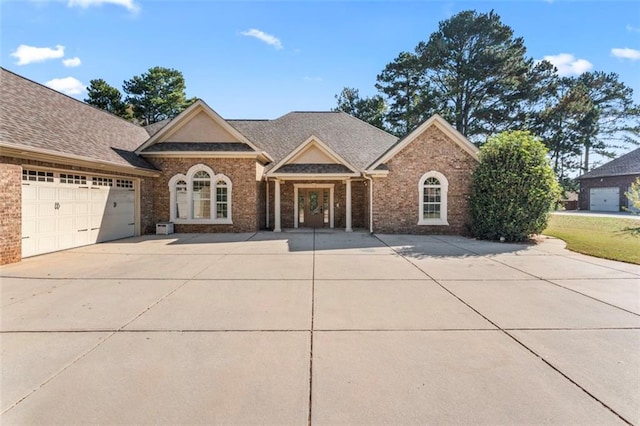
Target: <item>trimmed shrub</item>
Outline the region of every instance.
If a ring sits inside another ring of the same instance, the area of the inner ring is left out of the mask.
[[[533,235],[542,232],[547,226],[548,215],[553,203],[559,198],[560,188],[552,168],[547,159],[547,150],[544,145],[528,132],[522,131],[502,132],[488,140],[482,147],[480,153],[480,163],[473,176],[471,203],[471,232],[476,238],[493,240],[524,241]]]

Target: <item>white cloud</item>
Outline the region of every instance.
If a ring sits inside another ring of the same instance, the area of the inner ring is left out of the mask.
[[[620,58],[625,59],[629,59],[633,61],[640,60],[640,51],[635,49],[627,48],[612,48],[611,51],[611,55]]]
[[[63,65],[66,67],[76,67],[81,65],[81,62],[80,58],[76,57],[73,58],[65,59],[62,60]]]
[[[136,4],[134,0],[68,0],[67,7],[79,7],[84,9],[88,8],[92,6],[100,6],[104,4],[111,4],[121,6],[132,12],[137,12],[140,10],[140,6]]]
[[[626,29],[627,31],[636,32],[640,32],[640,27],[635,27],[631,25],[626,25]]]
[[[77,95],[82,93],[86,91],[86,86],[80,81],[73,77],[67,77],[65,78],[57,78],[47,81],[45,85],[55,90],[63,93],[69,95]]]
[[[558,74],[562,76],[575,75],[579,75],[589,70],[593,67],[593,64],[584,59],[576,59],[573,54],[563,53],[559,53],[561,54],[544,56],[543,59],[548,61],[554,65],[558,70]]]
[[[240,33],[245,36],[254,37],[278,49],[282,49],[283,47],[281,42],[278,38],[274,36],[257,29],[251,29]]]
[[[21,45],[10,55],[18,59],[17,65],[24,65],[32,63],[43,62],[50,59],[62,58],[64,55],[64,46],[58,44],[55,48],[43,47],[36,47],[25,45]]]

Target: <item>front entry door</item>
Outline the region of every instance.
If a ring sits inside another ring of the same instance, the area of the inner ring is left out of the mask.
[[[320,188],[318,189],[312,189],[300,190],[299,195],[299,226],[305,227],[320,228],[325,226],[329,226],[329,189]]]
[[[306,201],[305,206],[305,225],[308,227],[318,228],[323,226],[323,209],[322,190],[311,189],[306,191],[307,193]]]

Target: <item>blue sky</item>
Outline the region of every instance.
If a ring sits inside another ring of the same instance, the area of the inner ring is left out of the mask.
[[[552,59],[565,75],[575,75],[588,70],[616,72],[622,81],[634,89],[634,99],[640,103],[640,3],[632,1],[565,1],[561,0],[470,2],[428,1],[263,1],[259,2],[237,1],[52,0],[14,1],[0,0],[1,66],[82,100],[85,96],[84,88],[93,78],[101,78],[121,90],[122,82],[155,66],[173,67],[183,72],[187,85],[187,95],[201,98],[225,118],[274,118],[293,110],[328,110],[336,105],[334,95],[346,86],[358,88],[362,95],[373,95],[376,75],[402,51],[412,51],[419,41],[426,41],[441,21],[462,10],[496,11],[517,36],[523,37],[530,57]]]

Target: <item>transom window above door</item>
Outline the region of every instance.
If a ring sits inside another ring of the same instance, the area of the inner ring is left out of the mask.
[[[199,164],[191,167],[186,174],[176,174],[169,180],[170,200],[170,221],[179,224],[197,223],[218,224],[231,224],[231,198],[232,184],[230,179],[223,174],[217,174],[209,167],[203,164]]]

